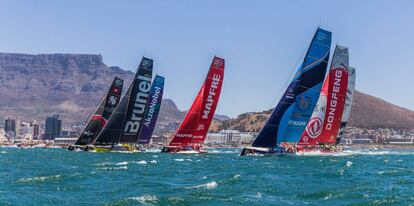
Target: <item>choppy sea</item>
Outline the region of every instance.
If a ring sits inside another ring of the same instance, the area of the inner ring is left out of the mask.
[[[209,154],[190,155],[151,153],[100,153],[70,152],[63,149],[36,149],[0,148],[0,205],[250,205],[414,205],[414,150],[357,150],[347,151],[339,155],[282,156],[278,157],[238,156],[240,151],[236,149],[210,150]]]

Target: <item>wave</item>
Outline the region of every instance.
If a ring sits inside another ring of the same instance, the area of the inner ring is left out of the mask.
[[[117,163],[114,165],[119,166],[124,165],[128,165],[128,162],[119,162],[121,163]]]
[[[100,170],[126,170],[129,168],[127,166],[123,166],[121,167],[109,167],[97,168]]]
[[[217,182],[213,181],[211,182],[210,182],[203,184],[194,186],[186,187],[186,189],[196,189],[200,188],[209,189],[213,189],[217,187],[218,186]]]
[[[140,164],[144,165],[148,163],[144,160],[142,160],[134,163],[139,164]]]
[[[217,154],[236,154],[240,153],[240,150],[238,149],[228,150],[230,149],[208,149],[208,151],[207,149],[208,153]]]
[[[317,151],[296,153],[297,156],[345,156],[364,155],[414,155],[414,150],[410,151],[400,151],[380,150],[374,150],[376,151],[368,150],[344,150],[346,151],[339,152],[329,153]]]
[[[368,150],[346,150],[342,152],[345,155],[414,155],[414,150],[406,151],[408,150],[374,150],[376,151]]]
[[[49,176],[40,176],[25,178],[18,179],[18,180],[13,183],[35,183],[50,182],[59,180],[63,177],[60,175],[53,175]]]
[[[152,195],[141,195],[143,196],[136,197],[132,197],[128,198],[128,199],[137,201],[143,204],[148,203],[155,203],[159,201],[160,200],[156,197],[158,196]]]

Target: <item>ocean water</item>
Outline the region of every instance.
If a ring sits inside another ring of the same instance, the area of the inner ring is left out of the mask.
[[[0,148],[0,205],[250,205],[414,205],[414,150],[383,151],[354,150],[346,152],[342,155],[328,156],[313,155],[307,156],[292,156],[276,157],[238,156],[239,150],[232,149],[212,151],[208,154],[190,155],[152,153],[100,153],[70,152],[63,149],[32,149]]]

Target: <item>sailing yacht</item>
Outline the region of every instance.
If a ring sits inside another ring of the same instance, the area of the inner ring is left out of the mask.
[[[214,115],[219,99],[223,81],[224,75],[225,62],[224,59],[218,57],[214,57],[206,78],[199,92],[181,124],[174,134],[169,145],[163,148],[161,152],[174,153],[206,153],[202,149],[203,144]]]
[[[342,149],[339,147],[335,147],[345,107],[347,89],[349,80],[348,81],[349,74],[348,70],[349,66],[349,59],[348,48],[337,45],[335,49],[329,72],[325,81],[317,104],[311,118],[306,127],[298,143],[297,148],[297,152],[321,152],[326,153],[337,152]]]
[[[86,150],[91,149],[89,145],[93,143],[99,133],[106,124],[108,120],[119,103],[122,92],[123,80],[119,78],[115,77],[110,87],[98,106],[94,114],[91,116],[83,130],[78,137],[77,141],[72,145],[67,148],[70,150],[76,150],[74,149],[82,150]]]
[[[331,32],[318,28],[313,38],[306,54],[301,64],[292,80],[278,104],[261,130],[251,146],[243,149],[240,155],[259,154],[285,154],[293,151],[292,146],[298,142],[312,114],[318,100],[326,72],[329,58],[331,43]]]
[[[144,129],[145,133],[144,136],[147,141],[152,133],[158,114],[157,108],[161,102],[160,100],[164,83],[164,78],[160,76],[156,77],[153,85],[152,80],[153,60],[145,57],[143,57],[134,78],[125,94],[116,108],[113,114],[97,137],[93,143],[95,152],[118,151],[135,151],[135,144],[137,144],[141,133],[145,125],[144,120],[150,115],[148,110],[150,107],[149,101],[153,102],[155,101],[151,111],[152,118],[148,124],[148,128]]]

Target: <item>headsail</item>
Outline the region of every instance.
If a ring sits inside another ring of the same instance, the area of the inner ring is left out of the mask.
[[[304,59],[295,76],[285,92],[282,98],[274,110],[266,123],[253,143],[253,147],[264,147],[271,148],[275,147],[282,142],[297,142],[299,139],[312,113],[318,99],[324,77],[326,72],[327,64],[329,60],[329,56],[331,43],[331,32],[318,28],[314,36]]]
[[[182,147],[191,145],[192,146],[199,147],[203,144],[215,112],[216,107],[218,103],[222,85],[224,76],[225,60],[217,57],[214,57],[206,78],[198,94],[186,116],[174,135],[170,143],[170,146],[180,146]]]
[[[110,117],[118,104],[122,93],[123,81],[122,79],[115,77],[109,89],[104,97],[101,101],[100,104],[94,114],[90,119],[75,143],[75,145],[85,145],[90,144],[94,141],[96,137],[105,125],[107,121]]]
[[[121,101],[111,117],[96,139],[95,145],[111,145],[119,142],[128,143],[136,143],[138,138],[138,132],[142,122],[150,88],[152,74],[153,60],[143,57],[132,82],[124,96],[123,96]]]
[[[298,144],[303,145],[314,145],[318,142],[320,134],[322,133],[322,130],[325,117],[327,100],[328,95],[329,75],[328,75],[322,87],[321,92],[319,98],[312,115],[298,143]]]
[[[335,143],[338,133],[345,103],[345,97],[348,84],[348,69],[349,61],[348,48],[337,45],[333,57],[330,69],[320,96],[318,102],[320,102],[320,110],[316,106],[311,119],[308,123],[305,130],[302,135],[299,144],[310,145],[314,145],[317,143],[326,143],[331,144]]]
[[[138,144],[149,144],[150,140],[156,124],[161,105],[164,86],[164,77],[157,75],[156,76],[151,86],[148,103],[147,110],[145,114],[145,116],[138,140]]]
[[[336,144],[339,144],[343,135],[345,129],[350,116],[350,115],[355,87],[356,72],[355,68],[351,67],[349,67],[348,72],[348,84],[347,91],[346,95],[345,106],[342,117],[340,131],[338,136],[336,140]]]

